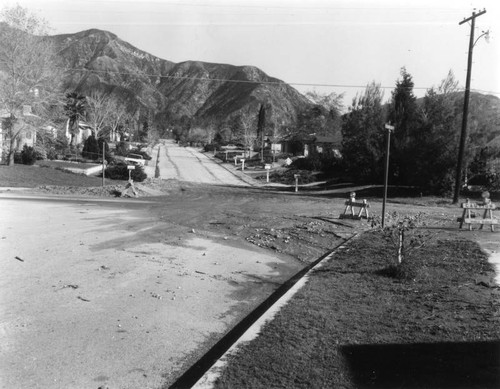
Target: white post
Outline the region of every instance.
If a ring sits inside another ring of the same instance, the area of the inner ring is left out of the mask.
[[[265,164],[264,168],[266,169],[266,182],[269,183],[269,177],[271,166],[270,164]]]

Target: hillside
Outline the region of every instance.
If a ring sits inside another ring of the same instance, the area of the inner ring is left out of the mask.
[[[255,67],[190,61],[175,63],[156,57],[137,48],[122,40],[112,33],[93,29],[73,34],[58,35],[47,38],[53,40],[65,66],[69,69],[65,78],[66,88],[84,93],[97,85],[112,89],[119,88],[122,93],[130,95],[136,105],[140,105],[144,111],[155,110],[164,121],[175,123],[187,118],[203,121],[214,121],[219,122],[235,116],[246,115],[257,115],[261,104],[267,104],[271,120],[288,123],[295,122],[298,112],[312,104],[296,90],[282,81],[267,75],[261,70]]]
[[[470,95],[468,125],[468,140],[469,144],[476,148],[480,147],[500,145],[500,98],[492,95],[487,95],[471,91]],[[455,110],[456,114],[460,119],[457,125],[460,126],[463,109],[464,99],[464,92],[456,92],[455,105]],[[416,103],[423,105],[423,98],[419,98]],[[461,128],[457,127],[457,135]]]
[[[492,95],[488,95],[472,92],[471,94],[469,112],[469,134],[471,141],[475,144],[484,145],[488,144],[493,145],[500,136],[500,99],[497,97]],[[463,104],[463,98],[459,100]]]

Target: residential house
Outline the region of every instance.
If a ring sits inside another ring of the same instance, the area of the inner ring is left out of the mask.
[[[82,121],[79,121],[78,126],[78,131],[75,135],[75,145],[81,144],[82,142],[92,134],[92,127],[86,123]],[[66,123],[65,130],[65,135],[68,140],[68,142],[71,142],[71,134],[69,126],[70,120],[68,119]]]
[[[24,125],[17,135],[14,142],[13,147],[14,151],[21,151],[24,146],[25,145],[33,147],[36,142],[37,131],[32,119],[36,119],[39,117],[31,112],[31,106],[25,105],[22,110],[15,115],[16,116],[23,119]],[[3,160],[8,153],[10,146],[10,135],[6,128],[3,128],[6,119],[11,118],[11,113],[6,110],[0,110],[0,159]]]
[[[340,134],[337,136],[324,136],[312,134],[313,135],[305,135],[288,139],[281,142],[281,147],[282,152],[287,153],[296,154],[307,157],[311,152],[322,153],[330,150],[340,156],[341,142]]]

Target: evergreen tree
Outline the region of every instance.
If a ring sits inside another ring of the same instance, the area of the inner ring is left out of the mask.
[[[82,152],[82,157],[90,159],[95,160],[99,158],[100,151],[98,142],[94,135],[91,135],[85,140]]]
[[[312,134],[319,136],[333,136],[341,131],[342,120],[341,117],[341,112],[343,108],[343,94],[337,94],[333,92],[329,94],[322,94],[315,92],[307,92],[306,96],[314,105],[300,112],[297,118],[297,133],[304,136]]]
[[[439,87],[428,90],[423,100],[423,104],[418,132],[415,132],[413,143],[415,161],[411,184],[419,186],[425,191],[437,194],[443,194],[451,191],[455,172],[458,138],[458,128],[460,117],[456,103],[460,96],[457,92],[458,83],[455,79],[453,73],[450,71]]]
[[[382,100],[383,96],[379,84],[372,83],[366,87],[364,94],[353,99],[353,103],[348,112],[344,117],[342,129],[342,144],[343,166],[345,171],[349,178],[357,182],[361,182],[372,183],[381,181],[383,174],[384,138],[384,130],[385,114],[382,105]]]
[[[419,125],[418,120],[419,116],[416,98],[413,93],[414,84],[411,76],[404,67],[401,70],[401,79],[396,82],[396,87],[392,94],[388,117],[389,121],[395,128],[393,136],[393,147],[391,150],[391,164],[390,171],[394,176],[393,182],[407,185],[411,184],[416,164],[415,163],[419,156],[416,152],[413,143]]]
[[[64,111],[69,121],[68,126],[71,137],[70,144],[71,146],[75,146],[76,136],[79,131],[79,121],[85,117],[87,106],[86,97],[75,92],[70,93],[66,94],[66,102],[64,106]]]

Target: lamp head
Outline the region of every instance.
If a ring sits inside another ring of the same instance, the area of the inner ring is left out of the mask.
[[[486,30],[488,31],[483,31],[485,39],[487,43],[490,43],[490,38],[491,40],[490,34],[490,30]]]

